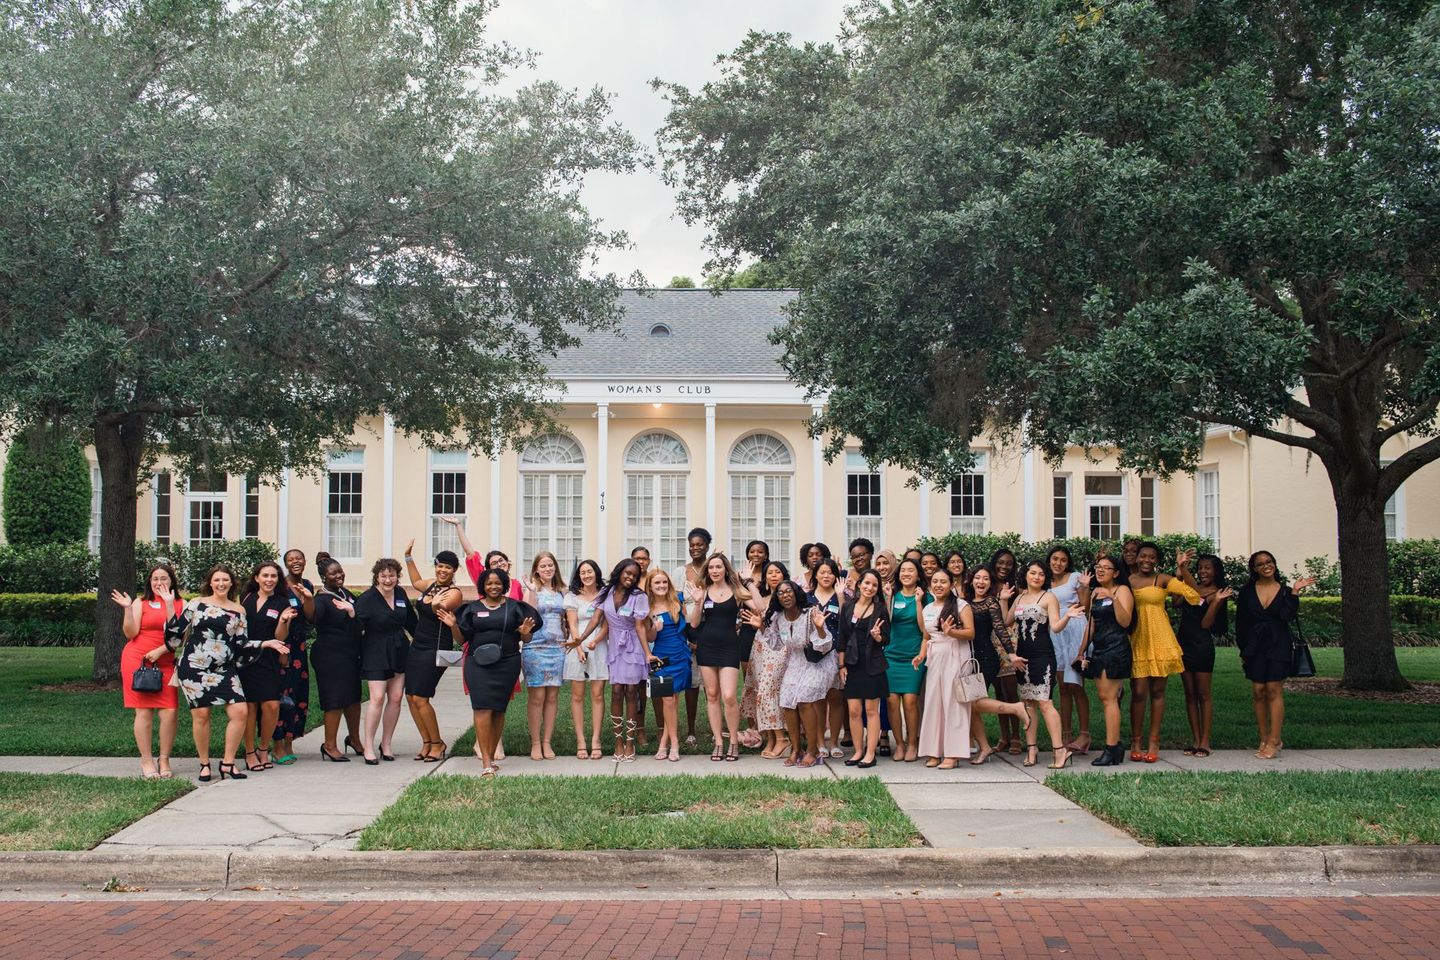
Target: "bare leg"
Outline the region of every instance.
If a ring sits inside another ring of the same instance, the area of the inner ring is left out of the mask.
[[[254,730],[249,720],[250,716],[249,707],[254,706],[242,703],[228,704],[226,710],[227,722],[225,734],[225,741],[223,762],[228,765],[233,763],[244,733],[247,728]]]
[[[1168,683],[1168,677],[1151,677],[1149,683],[1150,710],[1149,755],[1158,755],[1162,729],[1162,725],[1166,702],[1166,690]]]
[[[855,752],[850,759],[856,763],[865,759],[865,748],[862,735],[863,731],[863,714],[865,707],[865,700],[847,699],[850,728],[852,732],[852,745]]]
[[[257,736],[256,748],[259,752],[268,753],[273,747],[273,732],[278,724],[279,706],[279,700],[272,700],[259,703],[260,727],[260,732]],[[269,757],[264,757],[263,762],[269,762]]]
[[[701,673],[706,695],[706,704],[709,726],[714,743],[713,754],[720,754],[723,750],[724,727],[721,689],[720,668],[701,666]]]
[[[727,729],[730,731],[732,742],[736,741],[740,727],[740,712],[738,688],[739,688],[740,672],[735,668],[724,667],[720,669],[720,693]]]
[[[604,709],[604,694],[605,680],[593,680],[588,682],[592,720],[591,729],[591,750],[593,759],[599,759],[602,750],[601,741],[601,727]]]
[[[532,687],[527,690],[526,714],[531,744],[530,751],[530,760],[539,761],[543,760],[542,741],[542,718],[544,706],[544,699],[541,687]]]
[[[902,709],[905,726],[905,749],[904,760],[913,762],[918,756],[918,747],[920,724],[920,698],[918,694],[905,694],[902,698]],[[891,716],[899,716],[898,713]]]
[[[323,711],[324,737],[324,748],[326,752],[332,755],[344,753],[337,748],[338,733],[341,719],[344,711],[337,709]]]
[[[170,761],[177,733],[178,708],[158,709],[160,730],[159,735],[159,771],[162,775],[171,773]]]
[[[823,736],[823,726],[821,720],[821,711],[825,704],[823,700],[800,704],[798,709],[804,739],[805,753],[797,762],[806,765],[814,764],[819,758]],[[792,740],[796,754],[800,749],[800,740]]]
[[[148,708],[138,708],[134,710],[133,727],[133,732],[140,756],[142,773],[147,776],[153,775],[157,772],[152,755],[152,743],[153,727],[152,710]]]
[[[494,711],[486,710],[474,710],[473,715],[473,724],[475,732],[475,742],[484,770],[492,770],[494,762]]]
[[[685,692],[685,696],[687,727],[687,739],[693,739],[695,735],[695,721],[698,710],[699,687],[694,685],[692,680],[692,685]]]
[[[202,765],[209,763],[210,757],[211,725],[211,709],[207,707],[191,709],[192,725],[192,735],[198,758]]]
[[[784,764],[791,767],[796,763],[802,740],[802,724],[798,708],[782,708],[782,714],[792,748],[790,756],[785,759]]]
[[[1141,744],[1144,738],[1144,727],[1147,702],[1149,695],[1149,678],[1131,678],[1131,691],[1132,695],[1130,711],[1132,754],[1141,754]]]
[[[1119,745],[1121,734],[1121,718],[1120,695],[1123,688],[1123,680],[1111,680],[1102,673],[1097,682],[1097,689],[1103,708],[1106,746],[1112,748]]]
[[[378,760],[376,735],[381,725],[381,720],[385,709],[386,689],[386,681],[375,680],[369,682],[369,695],[367,708],[364,715],[362,746],[365,759],[373,761]]]
[[[355,744],[360,744],[363,750],[362,728],[361,721],[362,712],[360,703],[356,702],[343,708],[343,714],[346,724],[348,738]]]
[[[880,698],[864,701],[866,721],[865,736],[865,752],[864,763],[874,763],[880,739],[882,734],[880,720]]]
[[[247,713],[243,733],[244,748],[247,756],[256,751],[257,728],[260,722],[260,703],[245,703]]]
[[[1199,701],[1196,689],[1197,674],[1187,670],[1181,674],[1181,678],[1188,724],[1191,731],[1190,742],[1191,746],[1199,744],[1201,738]]]
[[[542,726],[542,753],[546,759],[556,759],[552,744],[558,707],[559,693],[559,686],[548,686],[541,688],[543,695]]]
[[[1208,752],[1211,748],[1210,740],[1213,723],[1213,702],[1212,687],[1213,673],[1196,673],[1195,678],[1196,695],[1199,711],[1199,738],[1196,745]]]
[[[587,683],[583,680],[570,681],[570,701],[572,717],[572,723],[575,734],[577,755],[582,758],[587,757],[584,717],[585,696]]]

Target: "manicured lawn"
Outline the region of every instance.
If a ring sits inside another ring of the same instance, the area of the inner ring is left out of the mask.
[[[91,648],[6,648],[0,650],[0,755],[50,755],[137,756],[132,730],[132,712],[124,709],[121,689],[48,690],[39,688],[88,683],[92,661]],[[174,756],[195,756],[189,712],[181,698]],[[212,719],[212,756],[223,748],[224,711],[217,709]],[[313,706],[308,712],[307,727],[312,729],[322,721],[322,713]],[[318,705],[312,672],[310,702]]]
[[[824,847],[901,847],[921,845],[919,834],[877,778],[842,781],[794,781],[767,776],[749,778],[676,776],[633,778],[504,776],[492,779],[447,775],[418,780],[361,835],[359,849],[528,850],[807,848]]]
[[[1348,844],[1371,845],[1435,844],[1440,841],[1440,770],[1371,772],[1149,773],[1136,776],[1088,774],[1052,776],[1047,785],[1109,822],[1150,843],[1162,846],[1299,846]]]
[[[0,851],[89,850],[105,838],[195,788],[186,780],[150,780],[58,774],[29,774],[0,772]]]

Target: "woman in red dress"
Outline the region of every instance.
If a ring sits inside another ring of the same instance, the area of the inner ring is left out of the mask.
[[[178,688],[171,685],[175,667],[174,657],[165,643],[165,623],[183,608],[175,571],[167,564],[157,564],[149,571],[142,596],[134,598],[117,590],[112,592],[111,599],[125,611],[122,628],[128,641],[121,654],[121,671],[124,707],[134,710],[134,734],[141,759],[141,775],[146,779],[173,777],[169,762],[176,734],[178,707]],[[162,670],[163,682],[159,692],[138,692],[131,689],[133,674],[145,662],[153,663]],[[158,764],[152,756],[153,711],[159,711],[159,749]],[[171,610],[157,596],[157,587],[173,598]]]

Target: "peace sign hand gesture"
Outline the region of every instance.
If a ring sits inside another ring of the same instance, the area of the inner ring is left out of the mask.
[[[877,643],[884,644],[884,638],[882,630],[882,621],[877,618],[874,622],[869,632],[872,639]]]

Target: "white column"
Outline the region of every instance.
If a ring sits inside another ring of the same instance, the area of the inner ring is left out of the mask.
[[[822,437],[816,436],[812,442],[812,535],[814,540],[824,540],[824,454]],[[824,409],[819,405],[812,405],[812,414],[818,417]]]
[[[1036,538],[1036,501],[1034,458],[1033,450],[1027,446],[1022,458],[1023,538],[1026,542],[1033,542]]]
[[[607,508],[608,466],[608,433],[609,403],[597,403],[597,490],[598,548],[597,555],[602,568],[610,563],[608,539],[608,512]]]
[[[500,549],[501,501],[501,485],[502,481],[501,460],[503,449],[496,443],[494,452],[490,458],[490,510],[488,540],[485,545],[478,545],[483,554],[491,549]],[[523,562],[517,555],[513,569],[519,570]]]
[[[705,527],[715,536],[717,507],[716,484],[717,480],[716,445],[716,403],[705,403],[705,458],[706,468],[705,491]]]
[[[932,487],[928,482],[922,481],[918,487],[919,503],[918,518],[920,530],[918,535],[925,538],[931,535],[931,509]]]
[[[278,490],[277,535],[278,547],[282,553],[291,547],[289,530],[290,518],[290,480],[291,472],[288,467],[282,470]],[[172,492],[172,504],[174,499]]]
[[[395,427],[393,417],[387,413],[384,418],[382,454],[383,479],[382,512],[382,537],[381,556],[390,557],[393,553],[394,484],[395,476],[394,465]]]

